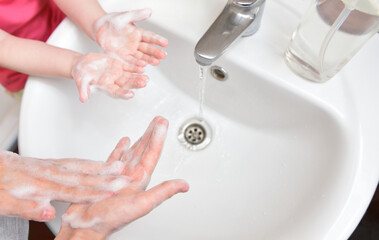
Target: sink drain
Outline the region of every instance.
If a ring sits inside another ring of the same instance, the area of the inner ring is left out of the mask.
[[[195,145],[200,144],[205,140],[206,136],[206,132],[204,128],[200,125],[196,124],[192,124],[186,128],[184,134],[186,141],[190,143]]]
[[[195,151],[204,149],[210,143],[211,139],[211,130],[209,126],[204,120],[196,118],[192,118],[184,122],[182,126],[180,127],[179,131],[178,140],[188,149]]]

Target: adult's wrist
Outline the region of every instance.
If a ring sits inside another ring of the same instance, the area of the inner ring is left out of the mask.
[[[107,238],[107,234],[101,233],[91,229],[75,229],[65,226],[67,227],[62,227],[60,231],[56,237],[55,240],[89,240],[87,239],[96,240],[104,240]]]

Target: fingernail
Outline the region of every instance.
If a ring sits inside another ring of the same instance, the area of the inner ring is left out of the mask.
[[[138,60],[140,61],[137,63],[138,66],[145,67],[147,66],[147,62],[142,60]]]
[[[128,99],[133,98],[134,97],[134,93],[128,93],[124,95],[126,96],[125,97]]]
[[[188,185],[182,188],[182,192],[188,192],[189,190],[189,186]]]
[[[43,221],[48,221],[52,219],[53,218],[53,214],[54,214],[53,210],[49,209],[45,209],[43,213],[42,220]]]

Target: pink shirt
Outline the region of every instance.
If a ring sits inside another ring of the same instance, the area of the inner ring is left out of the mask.
[[[5,31],[15,36],[23,38],[44,41],[46,41],[50,35],[58,25],[64,18],[65,16],[55,4],[52,0],[0,0],[0,28]],[[24,88],[28,76],[17,72],[6,69],[0,67],[0,83],[9,91],[16,92]]]

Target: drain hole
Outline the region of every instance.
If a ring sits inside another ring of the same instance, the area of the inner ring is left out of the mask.
[[[211,69],[211,73],[214,78],[221,81],[226,81],[228,78],[228,74],[225,69],[219,66],[212,66]]]
[[[196,124],[191,124],[185,129],[184,134],[186,140],[191,142],[193,144],[198,145],[196,144],[201,144],[204,140],[206,135],[205,133],[205,129],[200,125]]]
[[[208,146],[211,141],[211,130],[209,126],[204,120],[196,118],[193,118],[188,120],[180,127],[179,132],[178,138],[181,143],[187,148],[191,150],[195,151],[203,149],[207,146]]]

